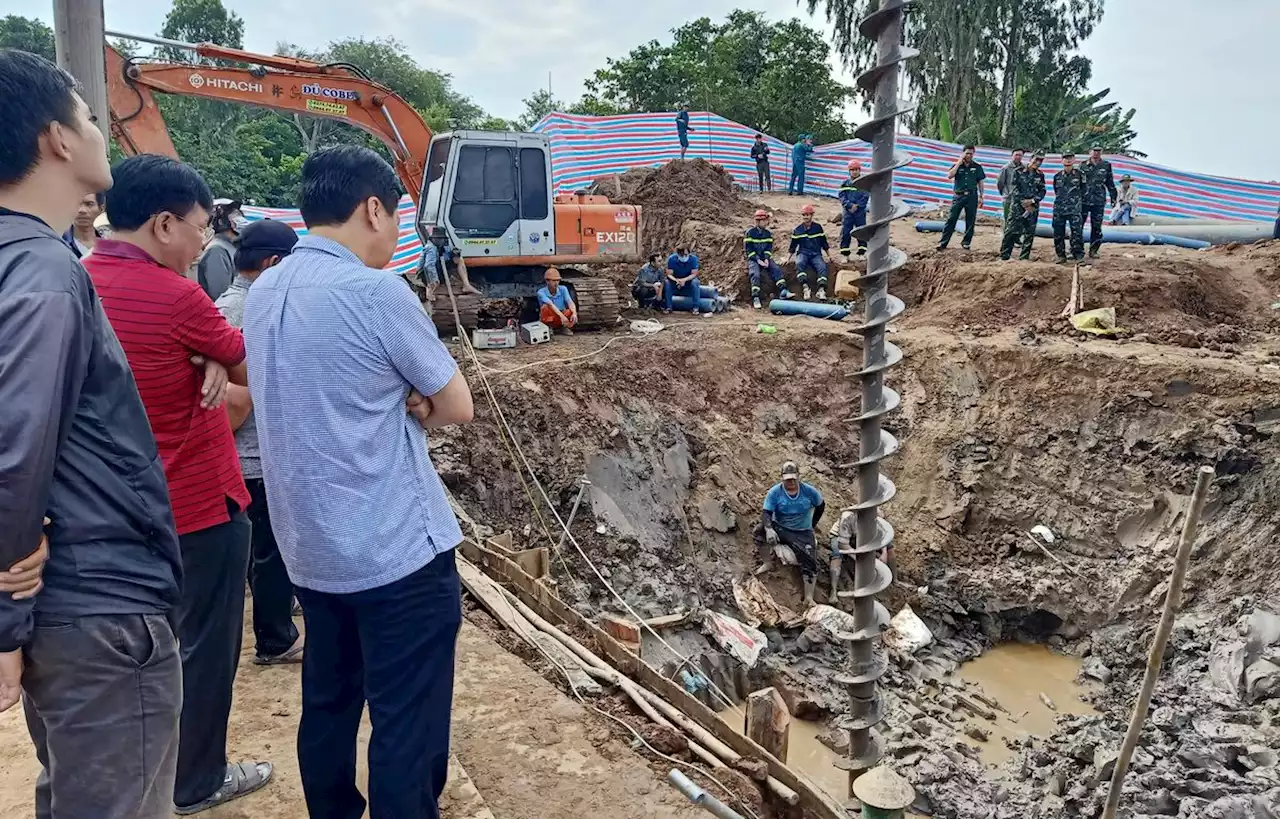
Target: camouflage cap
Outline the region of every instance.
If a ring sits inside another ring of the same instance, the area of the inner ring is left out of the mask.
[[[1039,150],[1034,153],[1033,158],[1036,159],[1044,159],[1046,156],[1045,151]]]

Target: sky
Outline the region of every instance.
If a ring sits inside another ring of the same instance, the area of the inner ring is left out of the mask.
[[[269,53],[281,39],[310,48],[349,36],[393,36],[404,42],[423,66],[452,74],[456,88],[494,115],[515,119],[522,111],[521,100],[548,83],[559,99],[576,100],[593,71],[650,39],[666,40],[669,30],[699,15],[721,18],[735,7],[763,11],[770,19],[810,18],[794,0],[672,0],[542,0],[377,0],[353,3],[349,0],[223,0],[246,21],[246,48]],[[1276,82],[1275,36],[1280,30],[1280,1],[1262,0],[1108,0],[1102,23],[1081,51],[1094,62],[1094,90],[1111,87],[1111,99],[1136,110],[1137,147],[1158,164],[1190,171],[1280,181],[1280,154],[1273,145],[1280,126],[1280,83]],[[107,29],[140,34],[157,33],[171,0],[104,0]],[[3,13],[37,17],[52,23],[52,0],[4,0]],[[824,20],[813,19],[813,25],[826,31]]]

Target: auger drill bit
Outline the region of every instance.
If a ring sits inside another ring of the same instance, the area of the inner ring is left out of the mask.
[[[882,0],[878,10],[859,22],[860,35],[877,43],[877,63],[857,78],[857,85],[874,98],[873,117],[856,129],[855,136],[872,146],[871,169],[854,183],[871,194],[868,224],[855,230],[856,237],[868,240],[867,271],[857,280],[865,304],[864,323],[853,331],[863,335],[863,367],[856,373],[861,383],[861,412],[854,420],[859,426],[858,502],[855,507],[856,535],[853,547],[842,552],[854,559],[854,589],[840,595],[853,598],[854,631],[839,635],[849,648],[848,664],[837,680],[848,688],[849,704],[848,716],[837,724],[849,733],[849,753],[835,764],[848,772],[848,800],[857,807],[852,790],[853,780],[881,760],[884,742],[874,728],[885,719],[884,706],[877,683],[887,670],[887,658],[876,642],[889,623],[889,612],[875,597],[893,583],[890,568],[876,556],[893,542],[894,528],[877,511],[896,494],[894,482],[880,473],[879,462],[897,451],[900,443],[881,427],[883,416],[899,407],[900,395],[884,385],[885,371],[902,360],[902,350],[886,340],[886,325],[905,310],[901,300],[888,294],[887,277],[906,263],[906,254],[890,245],[891,223],[909,214],[909,207],[892,197],[893,172],[911,161],[895,154],[897,119],[909,111],[898,99],[900,64],[919,53],[902,45],[904,13],[916,0]]]

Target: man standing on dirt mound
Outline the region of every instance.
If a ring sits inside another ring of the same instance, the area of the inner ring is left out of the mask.
[[[756,570],[757,576],[773,569],[775,552],[786,563],[800,566],[804,589],[805,605],[813,606],[817,572],[815,531],[825,511],[825,503],[822,495],[815,487],[800,481],[798,467],[794,462],[783,463],[780,483],[774,485],[764,497],[762,519],[753,532],[754,543],[765,551],[764,561]]]
[[[833,262],[828,241],[823,228],[814,218],[816,210],[812,204],[806,204],[802,209],[802,223],[796,227],[791,236],[788,262],[794,262],[797,273],[797,281],[802,289],[802,298],[807,301],[813,296],[807,280],[807,271],[812,271],[816,275],[817,297],[819,301],[825,300],[828,277],[828,264]]]
[[[753,309],[762,309],[761,299],[760,274],[762,269],[767,270],[774,284],[779,298],[788,299],[792,296],[787,288],[783,271],[772,258],[774,244],[773,235],[767,226],[771,216],[761,208],[754,213],[755,226],[747,230],[744,239],[744,249],[748,265],[748,270],[751,286]]]
[[[357,737],[366,700],[373,728],[367,757],[370,819],[439,819],[438,801],[447,777],[455,649],[461,621],[460,584],[453,551],[463,538],[429,454],[426,431],[470,421],[474,410],[469,386],[411,290],[384,270],[398,245],[400,188],[394,169],[370,149],[340,145],[310,154],[301,170],[300,211],[309,232],[283,261],[265,271],[249,289],[243,318],[263,474],[276,540],[302,607],[307,642],[302,664],[302,711],[296,744],[302,786],[310,819],[347,819],[364,815],[366,803],[356,781]]]
[[[1070,227],[1070,243],[1072,258],[1078,262],[1084,259],[1082,208],[1087,179],[1079,168],[1075,167],[1074,153],[1069,152],[1062,155],[1063,170],[1054,175],[1053,184],[1055,194],[1052,221],[1056,262],[1063,265],[1068,261],[1065,248],[1066,232]]]
[[[1081,167],[1086,183],[1083,201],[1082,218],[1082,232],[1085,220],[1090,222],[1090,247],[1088,252],[1089,258],[1098,258],[1103,237],[1103,226],[1108,199],[1112,208],[1116,205],[1118,194],[1111,163],[1102,158],[1102,147],[1095,146],[1091,150],[1089,159],[1084,162]]]
[[[1044,174],[1039,170],[1044,157],[1044,152],[1037,152],[1027,167],[1019,167],[1015,174],[1010,191],[1011,208],[1007,216],[1000,256],[1002,260],[1009,260],[1014,246],[1021,243],[1020,260],[1029,260],[1039,217],[1039,207],[1046,194]]]
[[[982,208],[985,171],[981,165],[974,160],[975,146],[966,144],[959,160],[948,171],[947,177],[954,180],[954,189],[953,198],[948,217],[937,250],[945,250],[955,231],[960,214],[964,213],[966,224],[962,244],[963,250],[970,250],[975,228],[978,211]]]

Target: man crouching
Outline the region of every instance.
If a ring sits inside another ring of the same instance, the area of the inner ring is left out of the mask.
[[[765,554],[764,562],[756,571],[757,576],[772,569],[775,553],[784,563],[800,566],[804,588],[804,601],[807,606],[813,606],[817,566],[815,555],[816,548],[815,529],[823,516],[825,504],[822,494],[814,487],[800,481],[798,468],[794,462],[785,462],[782,468],[781,482],[773,486],[765,496],[762,518],[753,533],[756,546],[763,547]]]

